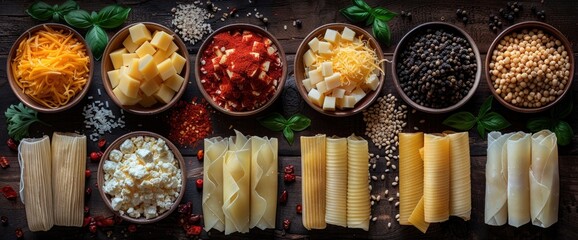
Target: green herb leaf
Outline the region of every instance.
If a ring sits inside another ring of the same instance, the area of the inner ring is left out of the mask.
[[[376,18],[374,21],[373,26],[373,34],[377,39],[379,42],[383,43],[388,46],[391,45],[391,32],[386,22]]]
[[[292,130],[297,131],[302,131],[308,127],[310,126],[311,120],[305,116],[301,114],[295,114],[297,115],[293,115],[287,122],[287,126],[291,128]]]
[[[44,21],[46,21],[52,18],[54,11],[51,5],[49,5],[41,1],[36,1],[38,2],[33,3],[29,8],[24,11],[33,18],[37,20]]]
[[[482,118],[491,108],[492,104],[493,96],[489,96],[484,102],[480,108],[478,115],[478,118]]]
[[[397,13],[392,12],[385,8],[381,7],[375,7],[371,12],[372,14],[375,18],[385,22],[387,22],[397,15]]]
[[[261,125],[270,130],[275,131],[281,131],[285,129],[286,127],[287,121],[281,114],[277,113],[273,113],[263,118],[258,119],[258,121]]]
[[[294,133],[292,129],[288,126],[283,129],[283,134],[286,139],[291,146],[294,142]]]
[[[128,17],[131,10],[131,8],[120,6],[121,5],[114,5],[106,6],[98,12],[98,21],[94,23],[103,28],[108,29],[115,28],[123,24]]]
[[[573,130],[569,124],[567,122],[563,121],[559,121],[554,127],[553,131],[556,135],[557,139],[557,143],[562,146],[566,146],[567,145],[571,142],[574,135]]]
[[[531,132],[537,132],[546,129],[551,129],[553,125],[551,120],[545,117],[540,117],[542,118],[533,119],[529,121],[528,122],[526,126]]]
[[[108,37],[106,33],[103,29],[98,26],[94,25],[87,33],[85,39],[91,50],[96,60],[100,60],[101,57],[108,42]]]
[[[370,11],[372,9],[365,1],[361,0],[353,0],[354,4],[362,9],[367,10],[365,11]]]
[[[7,125],[8,135],[18,141],[29,135],[29,127],[32,123],[37,122],[48,125],[38,119],[36,111],[25,106],[21,102],[17,105],[12,105],[6,110],[5,115],[7,121]]]
[[[365,21],[370,15],[371,14],[367,11],[357,6],[351,6],[347,8],[345,8],[340,10],[341,14],[345,16],[348,20],[354,23],[357,23]]]
[[[370,10],[369,15],[365,21],[365,26],[371,26],[375,20],[375,17],[373,13],[372,14],[372,10]]]
[[[480,119],[479,120],[487,130],[492,131],[496,131],[501,130],[511,125],[503,116],[498,113],[494,112],[490,112],[484,116]]]
[[[483,123],[479,122],[478,121],[477,128],[478,133],[482,139],[485,139],[486,137],[486,128]]]
[[[64,16],[65,21],[70,25],[76,28],[85,29],[89,28],[94,25],[93,24],[90,14],[86,11],[84,10],[73,10]]]
[[[476,119],[471,113],[467,112],[458,112],[445,119],[442,123],[443,124],[450,127],[463,131],[464,131],[468,130],[472,128],[476,122]]]
[[[59,18],[64,18],[65,15],[74,10],[75,10],[79,9],[79,5],[75,1],[71,0],[67,0],[67,1],[60,5],[55,5],[55,11],[59,16]]]
[[[551,118],[556,119],[561,119],[565,118],[571,114],[573,107],[573,102],[570,97],[566,97],[564,100],[554,105],[550,111],[551,117]]]

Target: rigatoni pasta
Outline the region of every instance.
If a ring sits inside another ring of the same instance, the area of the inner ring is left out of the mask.
[[[223,206],[223,160],[228,148],[228,139],[223,139],[219,137],[204,140],[204,161],[203,176],[204,184],[203,188],[202,205],[205,229],[207,232],[211,229],[215,229],[222,232],[225,228],[225,219],[222,206]]]
[[[347,193],[348,169],[347,141],[345,138],[332,137],[327,138],[326,147],[326,176],[328,180],[326,183],[326,212],[325,219],[326,223],[344,227],[347,227],[347,198],[345,197]]]
[[[508,222],[510,226],[518,227],[530,221],[530,202],[529,169],[531,161],[531,138],[529,133],[517,132],[509,137],[506,143],[507,145],[507,160],[508,182],[507,192],[508,200]]]
[[[437,222],[442,222],[449,219],[449,186],[450,176],[447,172],[449,168],[449,139],[447,136],[443,136],[431,134],[425,134],[424,139],[424,209],[425,221],[430,223]]]
[[[369,178],[369,174],[367,164],[369,157],[368,141],[358,136],[353,135],[347,138],[347,154],[348,158],[347,175],[347,228],[360,228],[366,231],[369,231],[369,226],[371,210],[371,206],[368,199],[370,199],[369,184],[367,180]]]
[[[470,157],[468,132],[461,132],[457,133],[450,133],[448,134],[450,145],[450,215],[459,217],[465,220],[469,220],[471,213],[471,188]]]
[[[417,133],[399,133],[399,194],[400,202],[399,211],[400,217],[398,222],[402,225],[408,225],[412,224],[409,220],[410,216],[423,196],[423,160],[420,155],[419,149],[423,148],[424,141],[422,131]],[[423,219],[423,199],[422,201],[421,215]]]
[[[278,158],[277,154],[278,150],[278,143],[276,138],[270,138],[252,137],[250,141],[251,143],[251,174],[250,205],[250,228],[257,227],[261,229],[271,228],[275,228],[276,218],[277,192],[277,180]]]
[[[325,218],[326,206],[326,148],[326,136],[321,134],[309,137],[302,136],[300,139],[301,141],[301,154],[302,176],[302,205],[303,209],[302,216],[303,226],[307,229],[324,229],[326,226]]]
[[[557,222],[558,218],[559,186],[558,152],[557,145],[557,139],[555,134],[548,130],[543,130],[532,135],[532,158],[529,172],[530,184],[530,211],[532,223],[534,225],[546,228]]]

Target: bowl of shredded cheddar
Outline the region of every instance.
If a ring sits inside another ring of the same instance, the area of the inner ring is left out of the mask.
[[[82,36],[70,27],[61,24],[51,23],[45,23],[30,28],[17,39],[10,51],[7,63],[7,73],[10,86],[19,100],[29,107],[43,113],[54,113],[63,111],[72,107],[82,100],[88,91],[93,75],[93,57],[91,52]]]

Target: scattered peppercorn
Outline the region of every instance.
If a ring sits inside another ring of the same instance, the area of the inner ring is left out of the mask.
[[[1,216],[0,219],[1,224],[4,226],[8,226],[8,217],[4,216]]]
[[[14,151],[18,151],[18,143],[12,138],[8,138],[7,141],[7,146],[8,146],[10,150]]]
[[[285,190],[283,190],[279,198],[279,203],[283,205],[285,205],[287,203],[288,197],[288,192]]]
[[[0,167],[2,167],[4,169],[8,168],[10,166],[10,162],[9,161],[5,156],[1,156],[0,159]]]
[[[287,172],[284,176],[284,182],[287,183],[291,183],[295,182],[295,180],[296,178],[294,174],[287,174]]]
[[[137,230],[137,226],[135,224],[131,224],[127,227],[127,231],[130,233],[135,233]]]
[[[197,179],[195,183],[196,185],[197,190],[200,191],[202,190],[203,186],[203,180],[204,179],[201,178]]]
[[[197,158],[199,161],[203,161],[204,157],[204,152],[201,148],[201,150],[198,150],[197,153]]]
[[[289,230],[291,222],[289,219],[284,219],[283,222],[283,229],[285,230]]]
[[[284,171],[285,174],[293,174],[294,172],[294,166],[290,164],[290,165],[285,166]]]
[[[90,208],[88,206],[84,206],[84,216],[89,216],[90,212]]]
[[[302,205],[301,204],[297,204],[296,207],[296,213],[298,214],[302,214]]]
[[[23,230],[20,228],[16,228],[15,231],[15,235],[17,239],[23,239],[24,235]]]
[[[90,178],[91,176],[91,170],[90,169],[86,169],[85,172],[85,178]]]
[[[102,138],[100,139],[99,139],[97,144],[98,148],[102,150],[106,147],[106,143],[107,143],[106,139]]]
[[[88,187],[85,189],[85,200],[89,199],[92,193],[92,188]]]

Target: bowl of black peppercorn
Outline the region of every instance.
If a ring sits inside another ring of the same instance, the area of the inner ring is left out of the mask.
[[[451,24],[440,22],[432,22],[419,25],[405,35],[396,48],[392,64],[393,82],[402,99],[415,109],[429,113],[444,113],[452,111],[464,105],[474,94],[478,86],[481,77],[482,63],[479,51],[474,41],[466,32]]]

